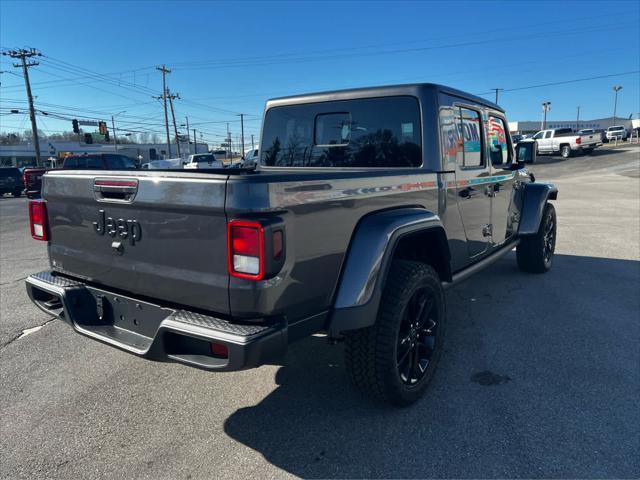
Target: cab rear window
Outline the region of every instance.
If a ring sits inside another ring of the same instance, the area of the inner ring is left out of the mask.
[[[264,149],[260,154],[262,165],[281,167],[419,167],[422,163],[421,131],[419,105],[416,98],[407,96],[303,104],[272,108],[267,111],[262,144]]]

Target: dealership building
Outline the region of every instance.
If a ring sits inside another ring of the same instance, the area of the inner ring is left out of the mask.
[[[628,130],[640,127],[640,119],[624,119],[616,116],[615,123],[613,117],[590,120],[583,120],[581,119],[577,122],[575,118],[571,120],[555,120],[547,116],[546,129],[565,128],[571,128],[575,130],[584,129],[605,130],[609,127],[616,125],[622,125]],[[542,120],[535,121],[523,121],[509,122],[509,128],[512,133],[525,134],[539,132],[542,128]]]

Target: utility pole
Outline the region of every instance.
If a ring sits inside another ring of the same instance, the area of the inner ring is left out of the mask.
[[[542,103],[543,111],[543,121],[541,126],[541,130],[545,130],[546,129],[547,117],[547,112],[550,111],[551,107],[551,102],[547,101]]]
[[[174,128],[175,138],[176,136],[177,153],[178,157],[181,157],[180,145],[177,128],[175,117],[175,114],[173,106],[173,99],[180,99],[179,94],[170,94],[167,90],[167,96],[169,99],[171,112]]]
[[[499,96],[499,91],[505,90],[501,88],[494,88],[491,90],[495,90],[495,104],[498,104]]]
[[[251,138],[252,150],[255,150],[254,143],[254,136],[252,133]]]
[[[229,159],[232,163],[232,154],[233,156],[232,149],[232,141],[229,128],[229,124],[228,121],[226,125],[227,127],[227,138],[226,140],[227,144],[227,148],[229,152]]]
[[[186,122],[186,128],[188,140],[188,152],[190,155],[190,146],[191,142],[190,139],[190,132],[189,125],[188,116],[185,116]],[[196,153],[195,150],[194,153]]]
[[[614,86],[613,89],[615,93],[614,108],[613,118],[613,122],[614,126],[616,124],[617,104],[617,99],[619,90],[620,90],[624,87],[620,86]]]
[[[243,160],[245,159],[245,155],[244,130],[243,119],[244,115],[245,114],[241,113],[238,115],[240,116],[241,124],[241,159]]]
[[[197,152],[197,144],[196,129],[193,129],[194,147],[194,154],[198,153]]]
[[[42,54],[31,47],[30,49],[21,49],[2,52],[2,55],[21,59],[21,64],[12,64],[17,68],[22,67],[26,90],[28,99],[31,125],[37,166],[42,166],[42,165],[36,119],[28,71],[28,67],[36,66],[40,63],[32,61],[27,62],[27,59],[35,56],[42,56]]]
[[[162,67],[156,67],[156,69],[162,72],[163,88],[162,93],[163,91],[162,97],[164,105],[165,126],[166,130],[166,135],[168,154],[168,158],[171,158],[171,144],[170,139],[168,119],[167,104],[167,100],[166,91],[167,93],[166,84],[166,74],[171,72],[171,70],[167,69],[165,65],[160,66]]]
[[[579,130],[579,124],[580,108],[582,107],[578,106],[577,107],[577,112],[576,127],[576,131]]]
[[[115,152],[117,153],[118,149],[117,151],[116,131],[114,117],[112,114],[112,121],[113,139],[113,143]]]

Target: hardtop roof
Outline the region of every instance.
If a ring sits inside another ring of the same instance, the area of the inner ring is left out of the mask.
[[[277,106],[291,105],[305,103],[310,103],[345,100],[359,98],[357,99],[391,96],[409,95],[419,97],[429,92],[439,92],[452,95],[504,112],[503,108],[488,100],[466,92],[450,87],[438,84],[430,83],[414,83],[412,84],[406,84],[368,87],[348,89],[302,94],[275,98],[268,100],[266,107],[269,108]]]

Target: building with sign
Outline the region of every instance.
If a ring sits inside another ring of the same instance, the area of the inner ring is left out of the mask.
[[[575,118],[571,120],[557,120],[547,117],[546,129],[565,128],[571,128],[575,130],[585,129],[604,130],[611,126],[617,125],[621,125],[630,130],[633,126],[633,120],[624,118],[616,117],[615,124],[613,117],[590,120],[583,120],[581,119],[577,122]],[[509,122],[509,128],[512,133],[525,134],[539,132],[542,128],[542,120],[535,121],[523,121]]]

